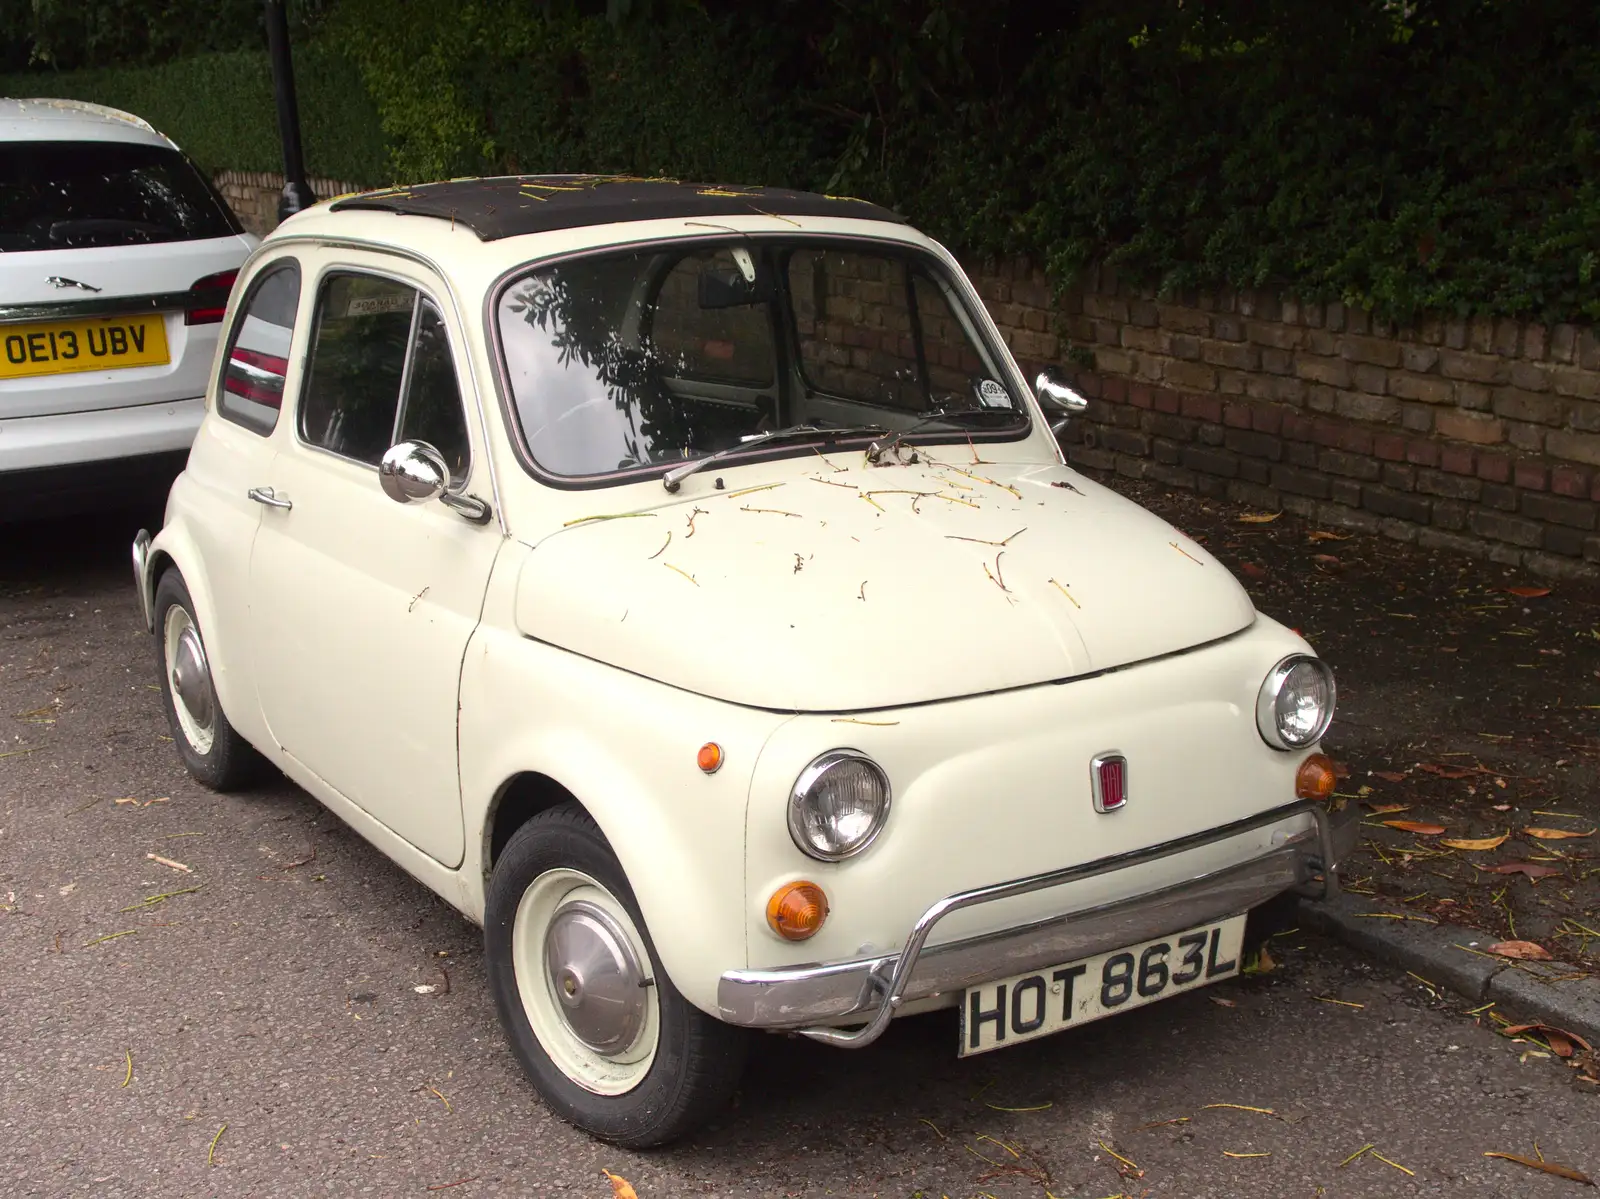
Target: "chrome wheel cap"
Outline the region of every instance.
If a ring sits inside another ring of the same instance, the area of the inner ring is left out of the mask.
[[[211,684],[209,665],[200,634],[189,612],[180,605],[173,604],[166,609],[162,627],[163,663],[166,680],[170,684],[172,711],[184,739],[195,753],[205,755],[211,751],[215,738],[217,712]]]
[[[173,690],[198,726],[210,727],[213,717],[213,708],[208,666],[202,645],[194,628],[191,625],[183,630],[174,649],[171,681]]]
[[[644,975],[626,932],[599,905],[578,899],[561,907],[550,922],[545,939],[545,967],[550,986],[566,1023],[581,1042],[598,1053],[608,1056],[632,1046],[647,1016]]]

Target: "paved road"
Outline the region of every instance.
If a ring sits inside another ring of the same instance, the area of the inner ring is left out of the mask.
[[[167,737],[126,563],[132,528],[113,520],[0,532],[0,876],[0,1154],[7,1196],[315,1195],[610,1196],[604,1169],[630,1179],[643,1199],[689,1196],[1087,1197],[1550,1196],[1582,1193],[1575,1183],[1481,1156],[1491,1150],[1545,1156],[1600,1176],[1600,1097],[1582,1092],[1559,1063],[1531,1058],[1408,980],[1329,944],[1294,935],[1275,942],[1280,968],[1009,1052],[958,1062],[953,1020],[938,1015],[902,1022],[874,1049],[856,1054],[775,1038],[761,1043],[734,1113],[693,1144],[646,1156],[599,1146],[550,1117],[522,1080],[500,1038],[484,983],[479,933],[285,781],[241,797],[217,797],[188,782]],[[1370,1142],[1376,1150],[1341,1168],[1340,1161]],[[140,908],[143,898],[195,888]]]

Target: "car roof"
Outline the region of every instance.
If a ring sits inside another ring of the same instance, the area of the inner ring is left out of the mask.
[[[174,144],[142,118],[119,109],[86,101],[54,98],[7,98],[0,98],[0,143],[22,141],[109,141],[168,146]]]
[[[524,175],[463,179],[378,190],[339,198],[330,205],[330,211],[365,210],[435,218],[466,227],[482,241],[591,226],[657,219],[748,216],[831,217],[905,224],[903,216],[864,200],[785,189],[696,183],[668,179],[576,174],[572,175]]]

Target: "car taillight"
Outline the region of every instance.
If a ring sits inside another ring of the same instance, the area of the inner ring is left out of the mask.
[[[235,346],[230,352],[224,382],[224,390],[248,400],[275,408],[280,406],[288,359]]]
[[[190,288],[193,306],[185,312],[185,325],[217,323],[223,319],[229,292],[238,275],[238,270],[228,270],[203,277],[195,281]]]

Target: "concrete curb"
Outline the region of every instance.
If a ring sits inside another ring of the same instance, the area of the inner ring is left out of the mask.
[[[1571,978],[1581,970],[1562,963],[1508,962],[1482,955],[1484,949],[1501,938],[1468,928],[1433,923],[1392,903],[1346,892],[1329,901],[1301,900],[1299,913],[1303,926],[1332,936],[1461,995],[1477,1005],[1493,1001],[1509,1009],[1508,1015],[1545,1023],[1579,1035],[1600,1047],[1600,979],[1593,977]]]

